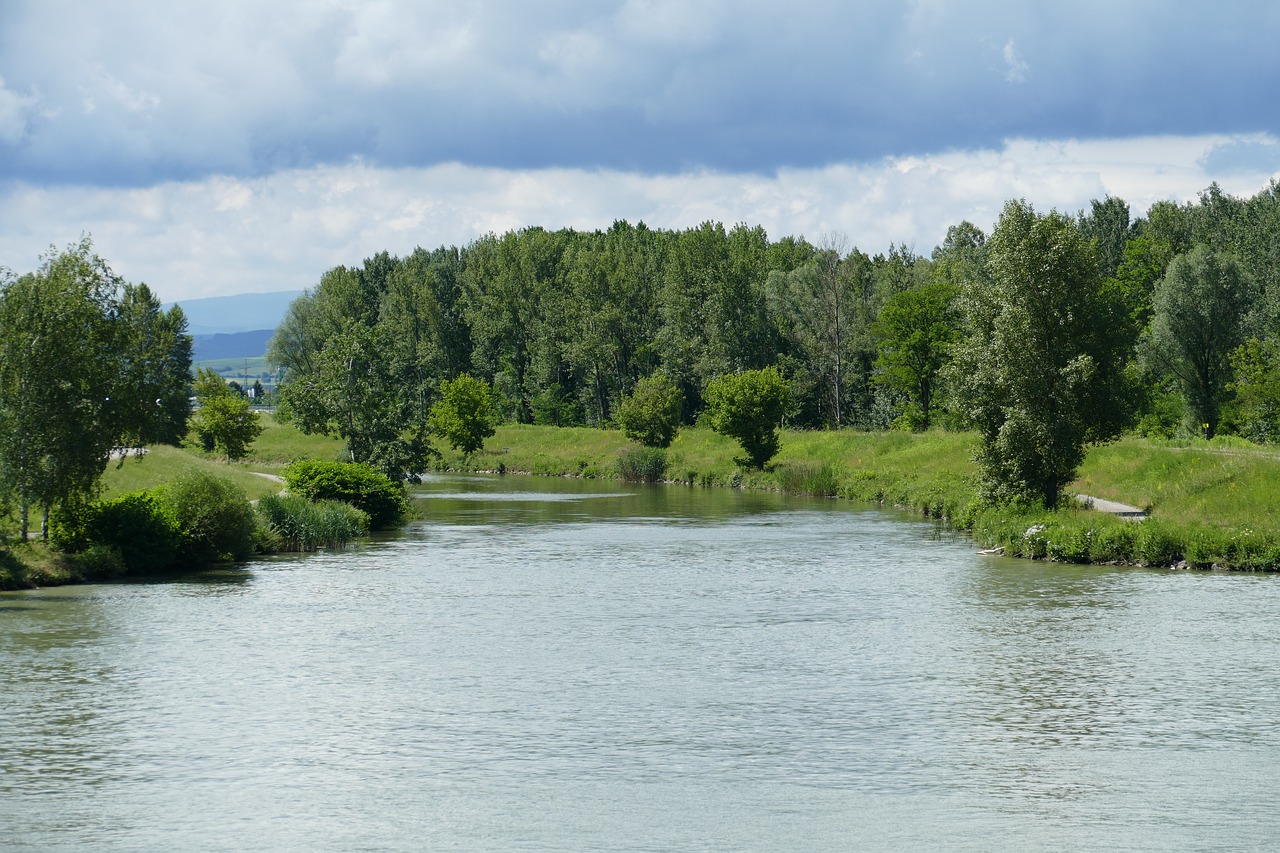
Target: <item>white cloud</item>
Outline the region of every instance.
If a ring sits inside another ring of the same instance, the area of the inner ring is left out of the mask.
[[[1230,194],[1253,194],[1280,172],[1238,166],[1219,174],[1209,170],[1207,154],[1244,140],[1253,145],[1276,145],[1271,137],[1214,135],[1100,141],[1009,141],[1001,149],[888,159],[874,164],[839,164],[817,169],[784,169],[771,176],[704,171],[654,177],[633,172],[562,169],[518,171],[447,164],[427,168],[385,169],[362,163],[281,172],[257,180],[223,177],[137,189],[12,185],[0,192],[0,264],[19,271],[36,267],[39,253],[53,243],[63,246],[89,231],[100,253],[128,280],[148,282],[165,300],[307,288],[315,284],[323,271],[338,264],[355,264],[381,250],[404,255],[417,246],[464,245],[482,234],[535,225],[590,230],[607,228],[615,219],[642,220],[655,227],[683,229],[705,220],[763,225],[771,236],[848,233],[851,244],[873,254],[903,242],[926,254],[943,238],[948,227],[966,218],[989,231],[1008,198],[1025,198],[1039,209],[1073,212],[1108,194],[1125,198],[1136,216],[1160,199],[1190,200],[1216,179]]]
[[[25,96],[6,88],[4,78],[0,76],[0,142],[15,144],[21,141],[26,132],[28,115],[36,106],[37,98],[29,95]]]
[[[1017,50],[1013,39],[1010,39],[1003,47],[1002,53],[1006,66],[1005,79],[1012,83],[1025,83],[1030,69]]]

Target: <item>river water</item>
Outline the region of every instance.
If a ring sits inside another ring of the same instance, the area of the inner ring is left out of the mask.
[[[0,849],[191,850],[1164,850],[1273,849],[1280,846],[1280,578],[1067,566],[977,556],[972,543],[917,520],[840,503],[736,492],[527,478],[438,477],[422,486],[426,520],[348,551],[255,562],[241,568],[161,583],[89,586],[0,594]]]

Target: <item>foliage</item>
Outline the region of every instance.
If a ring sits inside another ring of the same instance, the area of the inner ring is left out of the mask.
[[[950,347],[957,334],[958,321],[954,304],[957,290],[949,281],[939,280],[894,294],[884,304],[875,327],[875,333],[880,342],[876,366],[879,372],[876,381],[906,394],[919,409],[918,429],[927,429],[930,424],[931,407],[938,378],[949,357]]]
[[[303,552],[340,547],[369,530],[369,515],[345,502],[333,500],[311,501],[299,495],[271,495],[259,500],[256,510],[271,531],[276,550]]]
[[[627,447],[618,457],[616,461],[617,477],[623,481],[636,482],[661,482],[664,478],[667,466],[667,455],[665,449],[649,446]]]
[[[781,490],[787,494],[829,497],[837,495],[839,487],[835,469],[832,465],[813,462],[793,461],[777,465]]]
[[[1219,254],[1203,246],[1197,246],[1189,252],[1173,259],[1164,277],[1157,285],[1153,299],[1154,310],[1149,338],[1145,341],[1147,355],[1158,369],[1174,377],[1182,388],[1190,415],[1208,439],[1216,435],[1230,377],[1230,355],[1244,340],[1245,318],[1255,299],[1255,288],[1235,258]]]
[[[1244,423],[1244,435],[1255,441],[1273,443],[1280,441],[1280,342],[1274,339],[1262,340],[1251,338],[1233,352],[1230,357],[1234,380],[1227,388],[1235,393]]]
[[[662,371],[640,380],[631,394],[622,400],[617,409],[617,420],[625,435],[632,440],[651,448],[669,447],[680,427],[680,417],[683,404],[683,395],[677,385]]]
[[[249,555],[253,549],[254,512],[243,489],[226,478],[199,470],[191,470],[157,491],[176,521],[183,537],[183,547],[180,558],[198,564],[240,559]]]
[[[424,471],[430,451],[427,439],[426,415],[417,397],[402,394],[398,386],[389,328],[361,325],[348,319],[336,323],[337,328],[310,357],[308,369],[290,371],[280,389],[279,418],[293,422],[305,432],[337,436],[345,441],[351,462],[371,464],[397,480]]]
[[[121,377],[113,396],[123,420],[120,426],[123,443],[133,447],[163,443],[178,446],[187,432],[191,391],[192,339],[187,333],[187,320],[181,308],[175,305],[163,312],[159,298],[144,284],[125,283],[117,313],[122,326],[117,344],[122,356]]]
[[[62,252],[49,251],[38,272],[5,282],[0,290],[0,477],[16,497],[20,512],[20,536],[27,537],[29,507],[41,506],[46,514],[58,502],[90,497],[120,431],[121,412],[111,399],[122,371],[113,303],[120,282],[86,239]]]
[[[779,446],[778,427],[790,409],[792,402],[790,386],[777,368],[772,366],[758,370],[750,370],[721,377],[709,383],[704,393],[713,429],[739,441],[747,455],[746,461],[751,467],[761,468],[777,453]]]
[[[455,379],[442,382],[440,388],[440,398],[431,408],[427,424],[433,432],[444,437],[454,449],[470,454],[481,448],[485,440],[495,433],[496,412],[493,403],[490,385],[464,372]]]
[[[1063,487],[1072,480],[1088,443],[1105,440],[1117,434],[1124,414],[1122,360],[1124,348],[1119,306],[1105,298],[1092,245],[1083,239],[1072,220],[1059,214],[1038,215],[1026,202],[1009,202],[988,245],[992,285],[966,287],[962,301],[964,320],[962,338],[955,348],[950,374],[966,412],[983,437],[978,455],[985,499],[997,502],[1039,502],[1050,508],[1057,506]]]
[[[261,433],[263,428],[256,413],[251,410],[248,399],[232,390],[217,374],[205,368],[200,368],[195,384],[195,391],[200,407],[192,419],[192,428],[205,450],[219,450],[226,455],[228,462],[244,458],[252,444]]]
[[[284,476],[288,491],[312,501],[337,500],[352,505],[368,515],[370,528],[375,530],[393,527],[401,521],[407,512],[407,504],[403,486],[370,466],[356,463],[299,460],[292,463],[285,469]]]
[[[119,555],[125,569],[133,574],[158,571],[172,566],[182,549],[182,532],[173,508],[155,492],[141,491],[83,505],[65,505],[58,507],[51,517],[51,542],[64,551],[79,552],[97,546],[109,548]]]

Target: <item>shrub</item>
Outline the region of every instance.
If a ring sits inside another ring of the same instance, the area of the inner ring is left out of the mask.
[[[1141,523],[1139,532],[1136,538],[1136,555],[1143,564],[1149,566],[1169,566],[1177,563],[1183,558],[1182,545],[1177,536],[1154,520],[1148,520]]]
[[[138,491],[110,500],[89,503],[69,502],[59,505],[51,515],[50,534],[53,545],[69,553],[81,553],[98,546],[114,550],[128,572],[135,573],[158,571],[172,566],[181,550],[183,542],[178,521],[169,505],[156,492]]]
[[[617,468],[620,479],[633,482],[659,482],[664,479],[667,463],[665,450],[656,447],[638,446],[624,449],[617,459]]]
[[[793,403],[790,385],[775,365],[758,370],[750,370],[717,378],[708,383],[704,396],[713,430],[738,440],[747,455],[741,462],[759,470],[777,453],[780,441],[777,429]]]
[[[298,460],[289,465],[284,474],[286,485],[290,493],[299,495],[311,501],[336,500],[349,504],[369,515],[369,528],[375,530],[393,527],[402,521],[408,509],[403,486],[367,465],[355,463]]]
[[[657,448],[669,447],[679,429],[683,398],[681,391],[666,374],[660,372],[640,380],[636,385],[632,394],[621,401],[616,412],[616,418],[624,433],[630,439],[648,447]]]
[[[254,513],[244,490],[231,481],[202,471],[191,471],[157,491],[171,511],[183,536],[182,556],[197,563],[213,562],[243,558],[253,551]]]
[[[1139,522],[1120,521],[1122,522],[1102,525],[1091,543],[1089,555],[1092,562],[1102,563],[1134,560]]]
[[[324,547],[333,548],[343,546],[368,530],[369,518],[366,513],[346,503],[332,500],[310,501],[298,495],[273,495],[260,498],[256,510],[272,532],[277,550],[294,551],[312,551]]]

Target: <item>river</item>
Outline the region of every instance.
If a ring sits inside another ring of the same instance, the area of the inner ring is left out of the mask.
[[[972,543],[920,520],[835,502],[739,492],[531,478],[434,477],[420,488],[426,519],[347,551],[275,559],[160,583],[83,586],[0,594],[0,850],[1120,850],[1273,849],[1280,845],[1279,577],[1070,566],[978,556]]]

